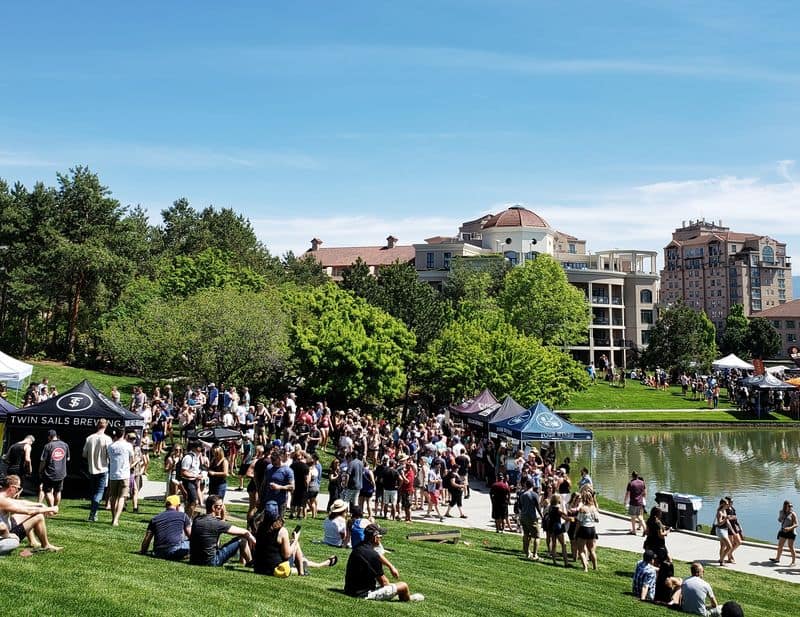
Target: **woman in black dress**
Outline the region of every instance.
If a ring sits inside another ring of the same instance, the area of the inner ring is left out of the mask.
[[[654,506],[651,510],[648,520],[646,522],[646,536],[643,548],[651,550],[658,554],[659,550],[666,550],[665,540],[670,530],[666,527],[662,521],[663,512],[658,506]]]

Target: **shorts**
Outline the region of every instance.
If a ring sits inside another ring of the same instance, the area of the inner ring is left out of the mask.
[[[238,472],[238,476],[243,477],[245,477],[252,461],[246,463],[244,462],[241,464]]]
[[[129,490],[129,479],[114,480],[109,480],[108,489],[108,495],[110,499],[127,497]]]
[[[195,480],[182,480],[182,485],[186,493],[187,497],[186,501],[187,505],[194,505],[198,503],[198,499],[197,486]]]
[[[381,601],[388,601],[394,598],[397,594],[397,586],[394,584],[390,584],[369,592],[364,598],[368,600]]]
[[[628,507],[628,516],[635,517],[642,516],[644,511],[644,507],[631,504]]]
[[[18,539],[21,540],[25,538],[27,534],[23,524],[16,524],[9,530],[10,534],[16,535]]]
[[[597,540],[598,536],[596,529],[592,527],[579,526],[576,532],[576,538],[580,539],[589,540]]]
[[[523,530],[524,535],[538,539],[541,537],[541,526],[539,520],[528,519],[526,518],[521,518],[520,523]]]
[[[463,504],[463,490],[450,490],[450,496],[449,507],[453,507],[456,506],[460,508]]]
[[[433,505],[438,505],[439,503],[439,498],[440,494],[438,490],[428,491],[429,499],[430,503]]]
[[[394,505],[397,501],[398,490],[390,490],[384,489],[384,497],[383,499],[385,504],[390,505],[388,504]]]
[[[777,538],[779,539],[781,538],[793,540],[796,539],[796,533],[793,531],[786,531],[782,530],[778,532]]]
[[[306,494],[306,499],[308,502],[312,502],[317,499],[317,498],[319,494],[319,490],[308,490]]]
[[[728,539],[729,537],[729,533],[727,527],[717,527],[716,530],[716,536],[721,539]]]
[[[159,443],[164,441],[165,435],[163,431],[154,431],[152,434],[153,442],[155,443]]]
[[[404,509],[411,509],[411,500],[412,494],[404,492],[400,494],[400,498],[401,504]]]
[[[47,492],[52,491],[56,493],[62,492],[64,480],[52,480],[44,476],[43,475],[42,480],[43,491]]]

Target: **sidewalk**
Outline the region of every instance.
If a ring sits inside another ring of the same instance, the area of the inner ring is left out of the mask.
[[[747,542],[738,548],[735,555],[737,563],[725,565],[724,569],[800,584],[800,559],[796,567],[788,568],[789,558],[785,553],[781,564],[775,565],[768,559],[776,553],[775,546]],[[441,522],[436,518],[422,517],[423,511],[416,511],[411,514],[414,521],[436,524],[448,527],[480,529],[494,534],[494,521],[490,518],[491,506],[487,489],[479,482],[471,481],[471,498],[465,500],[463,509],[468,518],[464,519],[458,518],[457,510],[453,509],[454,518],[446,518]],[[689,562],[698,560],[708,567],[717,567],[719,544],[716,538],[707,534],[684,531],[674,531],[667,537],[667,548],[674,559]],[[631,558],[631,570],[643,551],[643,537],[628,535],[630,527],[628,518],[602,511],[597,531],[600,535],[599,546],[632,552],[638,556]],[[163,499],[165,492],[165,483],[145,480],[140,495],[149,499]],[[246,491],[228,490],[225,502],[240,505],[247,505],[248,500]],[[327,506],[327,494],[321,493],[319,499],[320,510]],[[439,505],[442,513],[447,509]],[[602,563],[602,553],[598,556]]]

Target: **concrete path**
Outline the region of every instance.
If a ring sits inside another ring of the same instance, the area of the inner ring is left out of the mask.
[[[800,584],[800,557],[795,567],[788,567],[790,559],[785,551],[781,564],[775,565],[768,559],[775,556],[776,548],[768,544],[744,543],[735,553],[736,564],[727,564],[724,569]],[[471,484],[471,497],[464,500],[464,512],[468,518],[460,519],[456,508],[452,510],[453,518],[445,518],[441,523],[437,517],[430,518],[423,516],[423,511],[412,512],[412,520],[442,525],[447,527],[480,529],[494,534],[494,521],[490,518],[491,506],[487,489],[474,480]],[[719,568],[717,560],[719,549],[718,539],[710,535],[684,531],[674,531],[667,537],[667,548],[674,559],[689,562],[697,560],[710,568]],[[598,528],[600,547],[608,547],[631,552],[638,556],[631,556],[631,569],[643,551],[643,540],[641,536],[628,535],[630,528],[628,518],[602,511]],[[165,483],[145,480],[141,493],[145,499],[163,499],[165,492]],[[247,505],[247,493],[243,491],[229,490],[225,500],[228,504]],[[327,494],[323,493],[319,499],[320,510],[324,510],[327,503]],[[439,506],[443,515],[447,508]],[[602,551],[598,557],[602,564]],[[689,574],[685,573],[675,573],[680,576]]]

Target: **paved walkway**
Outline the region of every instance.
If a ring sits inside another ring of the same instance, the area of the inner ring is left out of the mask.
[[[796,567],[788,568],[789,556],[785,553],[781,564],[775,565],[768,559],[776,554],[775,546],[763,544],[745,543],[737,549],[735,556],[737,563],[726,565],[726,569],[800,584],[800,559]],[[487,490],[473,480],[470,499],[464,499],[464,511],[468,518],[464,519],[458,518],[457,510],[453,509],[454,518],[446,518],[441,522],[436,518],[424,518],[422,510],[412,513],[413,520],[453,527],[479,529],[494,533],[494,523],[490,517],[491,507]],[[717,567],[719,544],[716,538],[709,535],[683,531],[670,533],[667,539],[667,547],[672,557],[679,560],[689,562],[697,560],[709,567]],[[599,547],[608,547],[639,554],[631,559],[631,569],[642,553],[643,537],[627,535],[630,528],[628,518],[602,511],[598,527]],[[164,499],[165,483],[146,480],[141,491],[143,498]],[[240,505],[247,505],[247,492],[229,490],[225,502]],[[321,510],[327,505],[327,494],[321,494],[319,501]],[[602,552],[598,556],[602,563]],[[446,510],[440,506],[442,513]]]

